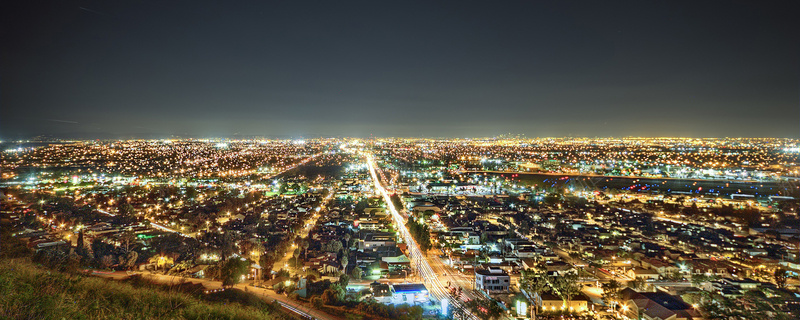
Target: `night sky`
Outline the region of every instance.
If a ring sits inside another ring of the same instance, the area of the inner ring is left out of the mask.
[[[24,1],[2,1],[0,16],[0,139],[13,139],[44,135],[69,138],[126,138],[266,136],[270,137],[363,136],[485,137],[508,133],[531,136],[591,136],[800,137],[800,6],[798,1],[634,1],[630,2],[512,1],[449,2],[429,1],[289,1],[285,3],[230,1]]]

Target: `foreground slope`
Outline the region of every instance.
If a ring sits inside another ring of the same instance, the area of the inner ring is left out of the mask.
[[[206,302],[188,294],[135,286],[125,283],[73,274],[57,272],[41,268],[24,259],[1,259],[0,265],[0,319],[280,319],[286,316],[282,314],[271,314],[261,310],[236,303],[223,304]]]

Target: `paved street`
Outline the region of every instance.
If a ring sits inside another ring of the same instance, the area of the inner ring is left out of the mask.
[[[443,299],[447,299],[452,307],[464,310],[470,319],[478,319],[466,307],[460,299],[453,298],[449,293],[446,284],[432,268],[429,261],[429,257],[422,253],[419,247],[405,226],[405,220],[398,212],[385,189],[381,184],[377,176],[376,171],[377,165],[372,154],[366,154],[366,161],[377,193],[382,196],[387,207],[388,211],[391,215],[398,231],[407,245],[410,259],[412,260],[412,264],[419,265],[418,270],[431,295],[435,300],[440,301]]]
[[[431,256],[428,257],[431,267],[437,275],[439,275],[440,279],[445,282],[445,285],[450,284],[450,286],[462,288],[463,297],[471,299],[477,298],[480,294],[473,290],[474,286],[474,276],[471,271],[467,271],[468,274],[461,273],[445,264],[439,256]]]

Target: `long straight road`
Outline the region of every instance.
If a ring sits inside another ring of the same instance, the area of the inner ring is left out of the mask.
[[[431,294],[436,300],[441,301],[446,299],[451,307],[463,310],[468,319],[479,319],[473,315],[460,299],[455,299],[449,293],[446,284],[441,281],[439,275],[431,267],[427,258],[427,254],[423,253],[405,226],[405,219],[399,214],[386,190],[381,184],[376,172],[376,166],[374,158],[371,154],[367,153],[365,156],[370,173],[376,192],[383,197],[388,210],[391,214],[397,230],[407,246],[412,264],[417,266],[422,279]]]

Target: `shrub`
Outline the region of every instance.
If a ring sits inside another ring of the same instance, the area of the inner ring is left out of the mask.
[[[311,302],[315,309],[321,309],[324,304],[323,300],[320,296],[316,296],[316,295],[311,298]]]

